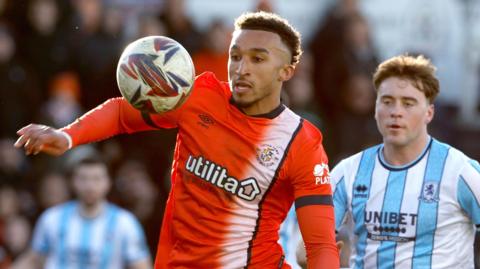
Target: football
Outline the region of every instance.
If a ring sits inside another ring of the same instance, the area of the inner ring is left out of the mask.
[[[163,36],[147,36],[134,41],[127,46],[122,53],[119,60],[116,71],[116,78],[119,90],[124,98],[137,109],[149,113],[163,113],[174,109],[178,107],[185,101],[189,94],[193,84],[195,75],[195,69],[190,55],[182,45],[173,39]]]

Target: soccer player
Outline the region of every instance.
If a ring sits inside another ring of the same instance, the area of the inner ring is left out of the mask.
[[[331,176],[334,189],[334,201],[337,230],[342,225],[347,225],[352,234],[350,267],[358,268],[474,268],[473,244],[476,228],[480,227],[480,164],[458,150],[433,138],[428,134],[427,127],[434,115],[434,101],[439,91],[439,83],[435,75],[435,68],[428,59],[421,56],[415,57],[403,55],[386,60],[379,65],[374,75],[373,81],[377,94],[375,116],[378,128],[383,138],[383,144],[372,147],[343,160],[333,169]]]
[[[107,138],[117,134],[176,127],[178,131],[172,171],[172,186],[165,213],[154,268],[289,268],[278,240],[279,227],[294,201],[299,223],[307,249],[309,268],[339,268],[338,251],[335,244],[334,215],[326,155],[323,148],[321,132],[309,122],[301,118],[280,102],[280,95],[283,83],[292,77],[301,54],[300,35],[286,20],[272,13],[256,12],[244,14],[237,18],[229,49],[229,82],[221,82],[211,73],[204,73],[197,77],[189,98],[180,108],[163,114],[147,114],[136,110],[122,98],[111,99],[65,128],[58,130],[42,125],[30,125],[20,129],[16,147],[25,147],[26,154],[44,152],[59,155],[74,146]]]
[[[87,269],[94,268],[116,268],[145,269],[152,268],[151,259],[141,226],[133,214],[110,203],[105,199],[111,184],[106,164],[100,158],[86,157],[73,167],[71,178],[73,190],[78,199],[49,208],[41,215],[35,227],[31,248],[17,259],[13,265],[14,269],[29,268],[83,268]]]

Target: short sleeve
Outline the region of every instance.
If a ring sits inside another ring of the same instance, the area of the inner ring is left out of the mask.
[[[37,222],[33,233],[32,244],[31,246],[34,251],[43,255],[46,256],[49,252],[51,248],[51,245],[48,238],[48,229],[49,225],[48,218],[48,211],[41,215],[41,216]]]
[[[295,205],[296,209],[308,205],[332,205],[332,192],[330,184],[330,176],[329,172],[328,159],[322,144],[322,137],[319,130],[306,120],[292,145],[291,154],[289,153],[288,176],[291,180],[293,188],[295,200]]]
[[[150,254],[147,245],[142,227],[135,217],[131,213],[123,211],[125,212],[122,222],[124,222],[123,229],[123,233],[124,235],[122,244],[124,259],[127,264],[131,264],[135,262],[149,258]]]
[[[332,170],[331,177],[333,196],[334,209],[335,215],[336,229],[338,230],[341,225],[343,221],[348,208],[348,200],[346,191],[344,167],[344,161],[342,161]]]
[[[480,227],[480,166],[478,162],[471,159],[468,164],[461,172],[458,180],[457,193],[457,198],[459,203],[462,208],[472,220],[472,221],[477,227],[477,231]]]

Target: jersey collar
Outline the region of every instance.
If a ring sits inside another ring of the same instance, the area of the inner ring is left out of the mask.
[[[378,149],[378,159],[382,166],[388,170],[395,171],[405,170],[410,168],[418,163],[426,154],[431,147],[433,140],[430,136],[430,141],[429,141],[421,154],[416,159],[409,163],[404,165],[399,166],[391,165],[385,160],[383,152],[384,147],[383,143]]]

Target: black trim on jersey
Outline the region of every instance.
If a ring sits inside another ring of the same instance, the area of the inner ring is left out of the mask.
[[[310,195],[306,196],[300,197],[295,200],[295,208],[296,210],[304,206],[313,205],[329,205],[333,206],[333,199],[331,195]]]
[[[381,165],[386,169],[392,171],[398,171],[407,170],[414,166],[424,158],[424,157],[430,149],[433,143],[433,138],[431,138],[427,146],[422,154],[416,160],[411,163],[404,166],[400,166],[400,167],[390,165],[384,161],[382,157],[380,155],[382,154],[381,150],[383,150],[384,146],[380,146],[377,151],[377,157]]]
[[[247,262],[244,268],[247,269],[250,263],[252,254],[253,242],[256,238],[261,218],[262,205],[272,188],[275,184],[278,177],[280,171],[287,156],[291,145],[300,130],[303,126],[304,119],[301,117],[299,124],[296,129],[292,135],[292,137],[287,146],[276,170],[273,179],[258,205],[258,217],[256,221],[256,225],[251,239],[249,245],[247,252]]]
[[[283,112],[286,108],[286,106],[285,105],[281,103],[281,104],[271,111],[266,113],[254,115],[247,115],[249,116],[259,118],[264,118],[273,119],[275,118]],[[232,96],[229,101],[229,103],[233,105],[237,108],[239,109],[239,111],[245,114],[240,107],[236,104]]]
[[[149,113],[145,112],[141,112],[142,117],[145,123],[150,126],[154,128],[161,129],[162,129],[162,128],[155,124],[155,123],[151,118]]]
[[[480,232],[480,224],[476,224],[477,232]]]

